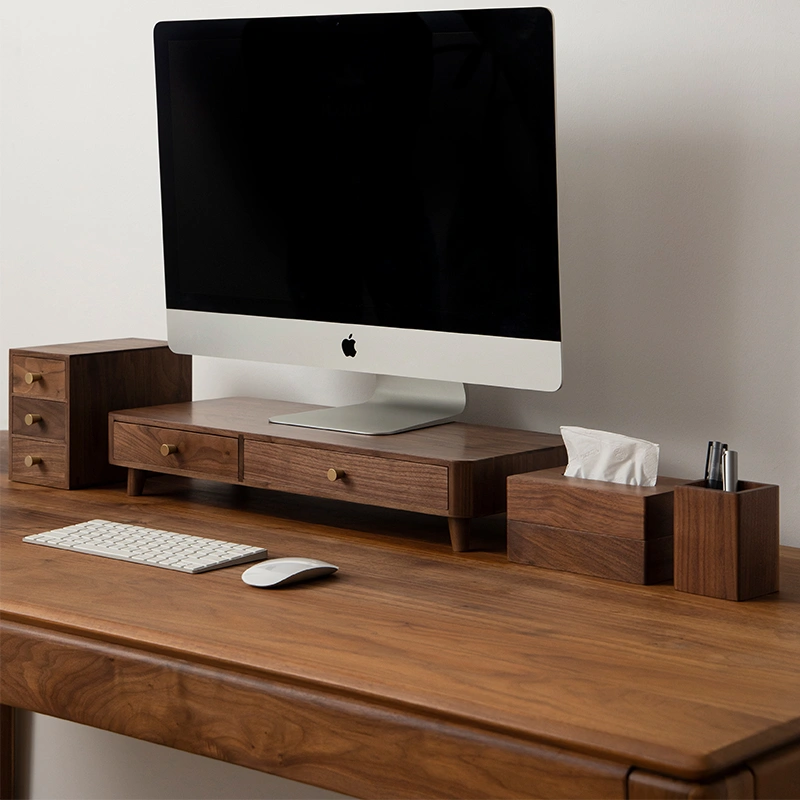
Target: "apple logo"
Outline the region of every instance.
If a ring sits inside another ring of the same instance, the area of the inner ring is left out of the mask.
[[[355,357],[357,351],[355,347],[356,343],[351,332],[348,338],[344,339],[341,344],[343,353],[347,357]]]

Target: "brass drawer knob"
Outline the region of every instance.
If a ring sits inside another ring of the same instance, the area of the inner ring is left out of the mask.
[[[29,426],[42,421],[42,415],[33,413],[29,413],[25,415],[24,420],[25,424]]]
[[[25,376],[25,382],[28,384],[33,384],[34,382],[41,381],[43,377],[42,373],[27,372]]]
[[[327,476],[329,481],[334,482],[343,479],[345,476],[345,471],[340,469],[330,468],[327,472]]]
[[[37,456],[27,455],[24,460],[25,467],[30,467],[41,463],[42,461],[41,457]]]
[[[163,443],[160,448],[160,453],[165,457],[175,453],[177,453],[178,449],[177,445]]]

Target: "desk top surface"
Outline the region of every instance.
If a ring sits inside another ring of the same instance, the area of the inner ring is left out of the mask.
[[[0,477],[2,541],[0,610],[5,618],[135,646],[146,651],[226,667],[405,708],[468,725],[691,778],[704,777],[800,737],[800,549],[781,548],[781,593],[742,604],[678,593],[669,585],[641,587],[511,564],[506,560],[503,516],[476,521],[473,537],[477,552],[452,553],[446,523],[437,518],[166,476],[150,478],[145,496],[129,497],[122,485],[71,492],[8,482],[5,472]],[[341,566],[334,577],[273,591],[251,588],[240,581],[244,566],[193,575],[24,544],[25,535],[97,517],[266,546],[272,557],[298,555],[321,558]]]

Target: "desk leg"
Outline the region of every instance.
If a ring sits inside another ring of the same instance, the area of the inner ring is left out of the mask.
[[[127,493],[130,496],[140,496],[143,492],[145,482],[148,474],[146,470],[128,468]]]
[[[783,749],[752,761],[748,764],[754,775],[758,798],[795,798],[800,796],[800,741]]]
[[[463,552],[469,550],[469,540],[470,524],[471,520],[467,518],[448,517],[448,523],[452,548],[454,552]]]
[[[750,800],[756,797],[753,773],[745,766],[744,768],[723,778],[706,782],[695,782],[667,777],[636,768],[631,771],[628,778],[628,799],[633,800],[699,800],[703,798],[726,798],[730,800]]]
[[[11,800],[17,796],[15,792],[15,709],[11,706],[3,704],[0,707],[0,800]]]

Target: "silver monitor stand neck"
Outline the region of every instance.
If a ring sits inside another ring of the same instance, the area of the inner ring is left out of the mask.
[[[270,418],[272,423],[371,435],[390,434],[432,426],[451,421],[466,408],[466,393],[463,383],[379,375],[374,393],[367,401],[358,404],[313,410],[282,415]]]

